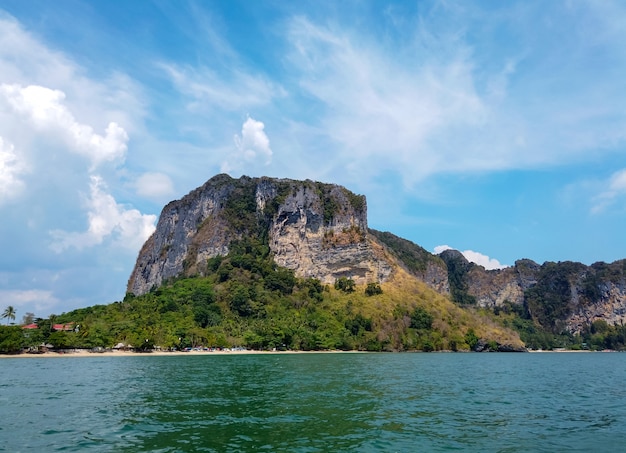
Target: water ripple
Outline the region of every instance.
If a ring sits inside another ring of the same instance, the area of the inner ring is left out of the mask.
[[[229,452],[252,451],[316,452],[333,451],[362,452],[393,451],[609,451],[621,449],[625,441],[626,411],[622,403],[625,397],[626,354],[308,354],[304,355],[206,356],[88,358],[69,361],[58,359],[4,359],[0,371],[0,451],[84,451]]]

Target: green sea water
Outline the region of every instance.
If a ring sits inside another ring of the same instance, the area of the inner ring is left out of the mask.
[[[626,353],[475,354],[471,353],[191,355],[181,354],[170,356],[0,359],[0,451],[224,452],[274,451],[291,452],[379,452],[454,451],[491,452],[623,451],[626,447]]]

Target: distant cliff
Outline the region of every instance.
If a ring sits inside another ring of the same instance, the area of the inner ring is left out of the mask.
[[[477,305],[482,307],[501,308],[510,305],[521,307],[526,315],[545,328],[557,333],[565,330],[574,333],[580,333],[584,326],[589,325],[597,320],[603,320],[612,325],[626,322],[626,260],[620,260],[610,264],[599,262],[589,266],[574,262],[547,262],[541,265],[527,259],[519,260],[511,267],[499,270],[486,270],[481,266],[468,262],[459,251],[447,250],[440,255],[447,267],[451,296],[456,302]]]
[[[214,177],[181,199],[170,203],[163,209],[155,231],[142,248],[129,281],[127,291],[136,295],[144,294],[168,279],[186,275],[201,275],[205,272],[207,259],[228,253],[231,242],[246,236],[265,238],[277,264],[292,270],[299,276],[317,278],[326,283],[333,283],[338,277],[350,277],[358,284],[386,281],[392,269],[381,248],[371,241],[368,235],[366,200],[364,196],[355,194],[340,186],[310,181],[297,181],[285,179],[243,177],[236,180],[224,174]]]

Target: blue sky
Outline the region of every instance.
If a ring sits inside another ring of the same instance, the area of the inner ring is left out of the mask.
[[[158,1],[0,0],[0,307],[15,306],[18,320],[28,311],[42,316],[121,299],[141,244],[153,230],[161,208],[218,174],[283,177],[337,183],[367,196],[370,227],[400,235],[434,252],[448,245],[489,268],[513,264],[515,260],[609,262],[626,257],[626,6],[621,1],[310,1]]]

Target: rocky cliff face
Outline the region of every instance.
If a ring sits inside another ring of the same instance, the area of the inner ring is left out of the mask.
[[[578,334],[584,327],[599,319],[606,320],[610,325],[626,321],[626,260],[618,261],[610,264],[602,263],[586,266],[580,263],[566,262],[555,263],[549,262],[540,265],[528,259],[518,260],[514,266],[500,270],[487,271],[481,266],[468,262],[459,251],[447,250],[440,255],[447,267],[452,299],[460,303],[475,304],[482,307],[501,307],[510,304],[522,307],[529,316],[543,326],[557,332],[565,330]]]
[[[390,275],[392,267],[383,250],[367,233],[367,213],[365,197],[355,194],[340,186],[307,181],[265,178],[247,178],[233,179],[226,175],[218,175],[180,200],[169,203],[162,211],[155,232],[142,247],[126,290],[137,295],[144,294],[168,279],[186,275],[204,274],[208,258],[228,254],[230,243],[245,236],[265,237],[277,264],[295,271],[297,276],[317,278],[326,283],[333,283],[335,279],[344,276],[352,278],[359,284],[385,281]]]
[[[204,275],[209,258],[228,254],[231,243],[244,237],[254,237],[268,245],[277,264],[292,270],[300,277],[312,277],[331,284],[339,277],[350,277],[358,284],[387,281],[394,267],[399,265],[440,293],[448,295],[457,303],[485,307],[517,307],[541,325],[556,332],[564,330],[577,332],[599,318],[611,324],[626,322],[626,260],[589,266],[570,262],[538,264],[528,259],[519,260],[510,268],[490,271],[467,261],[459,251],[448,250],[436,257],[414,243],[390,234],[368,229],[366,199],[340,186],[309,181],[266,178],[234,178],[220,174],[181,199],[170,203],[163,209],[156,230],[142,248],[126,290],[140,296],[169,279],[187,275]]]

